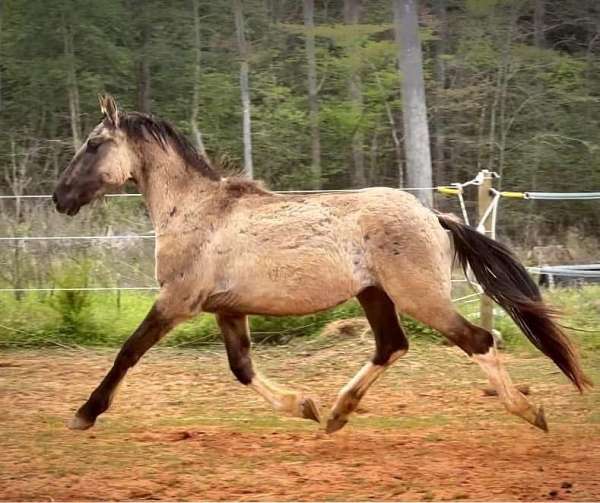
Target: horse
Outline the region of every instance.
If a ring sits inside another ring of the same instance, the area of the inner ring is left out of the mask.
[[[223,339],[231,370],[238,381],[260,394],[277,412],[321,422],[318,406],[309,394],[274,384],[261,375],[252,363],[248,315],[300,315],[326,310],[356,296],[374,334],[374,354],[340,391],[331,409],[325,428],[331,434],[344,426],[371,385],[410,347],[398,317],[405,314],[439,331],[481,367],[507,410],[547,432],[544,409],[533,404],[512,384],[490,332],[469,322],[456,311],[451,298],[451,273],[455,254],[463,269],[470,268],[486,295],[503,307],[533,344],[552,360],[581,392],[592,384],[581,368],[576,350],[541,297],[538,287],[508,248],[450,217],[434,213],[405,191],[389,188],[368,188],[349,193],[284,195],[269,191],[256,182],[239,177],[222,177],[169,122],[138,112],[120,112],[114,97],[100,96],[102,117],[60,176],[52,198],[58,211],[72,216],[90,202],[133,181],[143,195],[155,232],[156,278],[160,288],[156,300],[144,320],[120,349],[109,372],[69,422],[70,429],[84,430],[93,426],[98,416],[109,408],[119,383],[144,354],[178,324],[202,313],[214,313]]]

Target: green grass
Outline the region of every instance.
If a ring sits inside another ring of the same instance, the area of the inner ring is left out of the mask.
[[[150,308],[155,297],[154,293],[127,291],[118,294],[111,292],[59,292],[52,293],[31,293],[18,300],[8,293],[0,294],[0,346],[31,346],[60,345],[113,346],[118,345],[134,331]],[[562,289],[546,293],[546,299],[564,313],[562,324],[585,331],[570,331],[578,345],[587,351],[597,351],[600,347],[600,286],[587,286],[582,288]],[[350,301],[331,310],[306,316],[288,317],[274,317],[254,316],[250,318],[254,341],[278,344],[284,343],[297,336],[316,336],[326,324],[334,320],[363,316],[362,310],[356,301]],[[174,346],[201,345],[214,342],[218,339],[218,331],[213,315],[203,315],[178,327],[165,339],[164,344]],[[506,314],[498,308],[494,326],[501,332],[508,349],[523,350],[533,349],[531,345]],[[433,330],[405,317],[403,321],[406,330],[411,336],[421,340],[439,342],[443,338]],[[465,314],[477,312],[477,304],[469,304],[461,307]],[[476,323],[478,318],[470,318]]]
[[[600,285],[590,285],[579,288],[557,289],[553,291],[544,292],[544,299],[552,306],[556,308],[561,315],[560,324],[565,327],[573,339],[583,351],[596,351],[600,349]],[[495,318],[495,328],[500,331],[506,344],[509,349],[528,350],[534,350],[532,346],[508,316],[498,308],[498,314]]]
[[[56,292],[52,295],[46,294],[28,294],[18,301],[10,294],[0,294],[0,310],[3,314],[0,324],[0,346],[84,345],[118,345],[135,330],[153,304],[154,294],[127,291],[121,293],[119,300],[115,293],[99,292]],[[359,305],[352,301],[325,312],[304,316],[288,317],[251,316],[251,328],[256,342],[278,343],[286,342],[296,336],[310,336],[318,334],[326,324],[336,319],[356,317],[362,315]],[[218,339],[218,330],[213,316],[206,314],[176,328],[163,343],[173,346],[208,344]]]

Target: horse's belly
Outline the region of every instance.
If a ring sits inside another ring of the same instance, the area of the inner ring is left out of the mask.
[[[318,285],[307,283],[300,288],[291,289],[279,284],[273,284],[270,289],[266,284],[266,287],[249,292],[243,291],[238,294],[236,303],[243,312],[251,314],[278,315],[300,315],[313,313],[331,308],[349,299],[358,293],[356,289],[341,284]]]
[[[369,281],[344,260],[312,260],[305,256],[303,260],[288,260],[284,261],[261,258],[254,262],[247,262],[242,270],[235,268],[219,280],[221,287],[218,292],[207,299],[207,310],[217,311],[223,309],[252,314],[279,315],[294,315],[307,314],[327,309],[337,305],[356,295],[360,290],[368,286]]]

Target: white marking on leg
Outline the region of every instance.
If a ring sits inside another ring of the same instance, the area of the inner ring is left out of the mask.
[[[486,354],[474,354],[472,358],[482,369],[497,392],[500,399],[504,402],[510,402],[512,393],[511,392],[514,387],[509,376],[503,367],[498,354],[494,346],[491,346]]]
[[[302,417],[302,411],[300,407],[300,394],[291,390],[282,389],[271,383],[260,374],[256,374],[249,385],[253,389],[267,401],[271,404],[274,409],[283,412]]]
[[[332,410],[332,415],[338,416],[344,419],[352,412],[356,409],[360,400],[371,386],[389,366],[406,353],[406,350],[400,350],[393,353],[388,360],[385,365],[377,365],[370,362],[366,363],[359,371],[340,391]]]
[[[539,417],[544,414],[529,402],[525,396],[515,387],[498,354],[495,347],[492,346],[487,353],[482,355],[474,354],[471,359],[477,362],[487,376],[490,382],[497,392],[499,397],[509,412],[522,417],[529,422],[545,430],[545,420],[544,426],[540,426],[539,422],[544,419]]]

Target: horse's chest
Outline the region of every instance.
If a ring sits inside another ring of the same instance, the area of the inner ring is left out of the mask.
[[[155,252],[155,276],[160,285],[192,279],[198,280],[201,264],[207,264],[206,256],[206,248],[205,244],[198,240],[159,240],[156,245]]]

